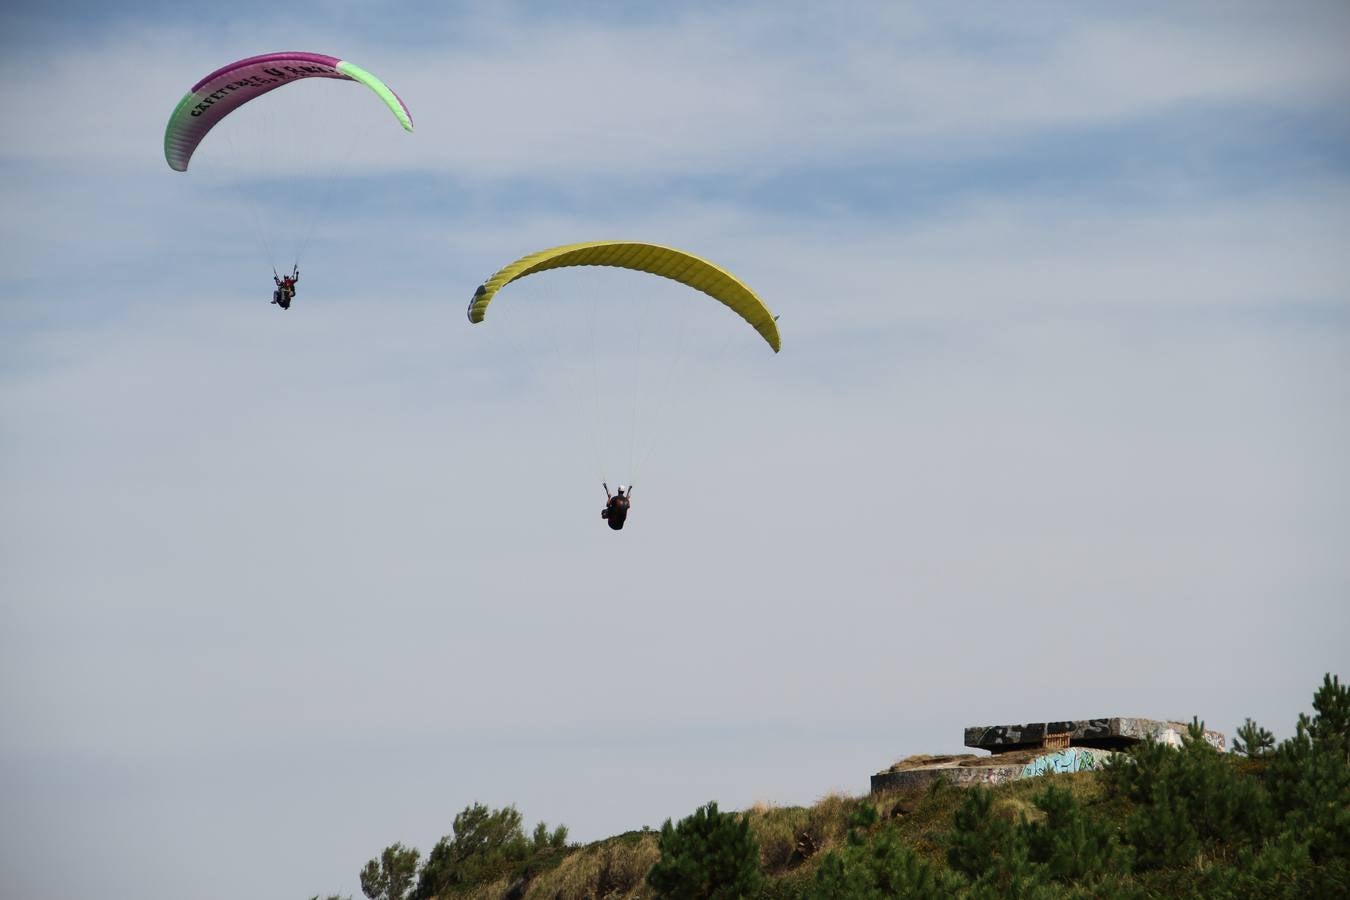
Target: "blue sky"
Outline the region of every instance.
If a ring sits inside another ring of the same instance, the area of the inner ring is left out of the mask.
[[[8,5],[2,17],[5,133],[0,156],[0,475],[0,791],[0,869],[22,897],[291,897],[358,892],[359,866],[394,840],[429,849],[467,803],[510,804],[588,840],[686,814],[699,804],[806,803],[831,790],[863,792],[869,774],[910,753],[958,750],[963,726],[1100,714],[1199,717],[1227,732],[1249,715],[1283,736],[1325,671],[1344,670],[1350,573],[1350,261],[1349,16],[1340,3],[1145,5],[1107,12],[1069,4],[950,7],[943,4],[399,4],[120,4]],[[735,270],[783,317],[778,357],[726,311],[622,273],[561,273],[513,285],[477,328],[462,319],[471,290],[498,266],[540,247],[609,236],[682,246]],[[418,129],[407,136],[354,84],[271,94],[208,137],[185,176],[162,161],[163,122],[187,86],[230,59],[283,48],[333,52],[378,73],[408,102]],[[308,232],[300,294],[288,314],[267,305],[272,265],[256,231],[291,240]],[[630,527],[613,535],[598,522],[600,476],[638,481]]]

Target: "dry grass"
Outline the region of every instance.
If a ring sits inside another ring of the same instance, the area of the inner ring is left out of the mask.
[[[1015,780],[998,787],[996,797],[1025,800],[1029,802],[1034,796],[1040,794],[1048,784],[1052,783],[1058,788],[1069,791],[1082,807],[1089,808],[1099,803],[1105,798],[1106,790],[1104,785],[1090,770],[1084,772],[1052,774]]]
[[[509,879],[500,879],[488,884],[480,885],[466,891],[452,895],[457,900],[501,900],[509,894],[511,883]]]
[[[960,765],[991,758],[978,756],[973,754],[939,755],[918,754],[906,757],[894,763],[884,771],[891,772],[902,771],[930,766],[950,764]]]
[[[1019,797],[998,797],[991,806],[991,815],[1014,824],[1024,818],[1028,821],[1037,822],[1045,820],[1045,815],[1030,799]]]
[[[810,807],[775,807],[759,804],[747,811],[751,829],[760,847],[762,870],[773,878],[792,871],[809,861],[817,861],[821,855],[840,846],[846,837],[849,818],[866,799],[830,793]],[[808,868],[814,870],[814,862]]]
[[[635,832],[567,851],[556,866],[538,875],[530,881],[523,895],[513,894],[512,889],[518,889],[519,881],[505,878],[451,896],[456,900],[500,900],[519,895],[524,900],[650,900],[653,896],[645,883],[646,875],[659,857],[656,832]]]
[[[534,880],[525,895],[525,900],[636,900],[653,896],[645,883],[646,876],[660,856],[657,846],[657,834],[653,832],[633,833],[578,849],[568,854],[558,866]]]

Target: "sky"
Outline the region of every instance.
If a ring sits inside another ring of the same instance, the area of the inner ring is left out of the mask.
[[[964,726],[1117,715],[1201,720],[1230,734],[1248,716],[1286,737],[1326,671],[1350,676],[1350,190],[1350,11],[1341,3],[942,4],[938,3],[261,3],[8,3],[0,13],[0,205],[0,807],[0,877],[23,898],[289,898],[359,893],[360,866],[396,840],[428,852],[467,804],[510,805],[586,841],[684,816],[709,799],[728,809],[866,792],[869,775],[910,754],[960,751]],[[633,273],[578,271],[535,276],[503,291],[480,326],[462,317],[475,285],[512,259],[551,245],[612,237],[682,247],[736,272],[780,315],[781,354],[708,298]],[[417,129],[405,135],[372,94],[341,81],[297,85],[262,98],[209,135],[185,175],[163,162],[163,123],[187,87],[229,60],[285,48],[331,53],[374,71],[408,103]],[[636,484],[629,525],[616,534],[600,522],[601,480]],[[301,252],[302,280],[290,311],[270,306],[271,274]]]

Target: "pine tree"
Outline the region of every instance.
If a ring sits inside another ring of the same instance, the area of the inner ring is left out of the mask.
[[[1312,704],[1316,714],[1309,723],[1309,733],[1314,741],[1329,750],[1338,750],[1350,758],[1350,686],[1342,686],[1338,677],[1329,673],[1324,676],[1324,682],[1314,695]]]
[[[1350,692],[1340,684],[1339,679],[1328,674],[1313,700],[1315,716],[1300,714],[1293,737],[1281,743],[1272,756],[1265,777],[1275,808],[1292,835],[1308,844],[1313,860],[1320,864],[1331,862],[1350,873]]]
[[[404,847],[401,843],[396,843],[384,849],[379,859],[371,859],[361,871],[360,880],[363,893],[371,900],[404,900],[415,879],[420,852],[416,849]]]
[[[527,878],[537,869],[541,855],[559,850],[566,844],[567,828],[561,825],[551,832],[543,821],[537,825],[531,838],[527,838],[522,827],[522,816],[513,805],[494,810],[479,802],[464,808],[453,820],[453,833],[441,838],[431,851],[421,872],[411,900],[427,900],[453,889],[470,887],[510,874]]]
[[[1272,733],[1258,725],[1251,718],[1247,718],[1242,726],[1237,727],[1232,750],[1237,754],[1255,758],[1267,755],[1275,747],[1275,739]]]
[[[992,793],[983,787],[975,786],[970,788],[966,799],[954,814],[951,841],[947,853],[948,865],[974,881],[994,869],[997,855],[1008,841],[1008,823],[991,815]]]
[[[1121,852],[1108,828],[1088,818],[1082,811],[1071,792],[1052,784],[1033,800],[1046,817],[1043,822],[1021,822],[1015,830],[1017,839],[1026,841],[1029,861],[1044,867],[1043,876],[1051,880],[1065,882],[1094,879],[1112,870],[1128,870],[1128,855]]]
[[[1126,757],[1112,762],[1104,769],[1110,789],[1138,805],[1125,824],[1125,841],[1135,849],[1139,867],[1145,869],[1188,864],[1206,846],[1219,842],[1254,843],[1269,829],[1272,810],[1269,798],[1258,782],[1239,773],[1230,760],[1205,742],[1203,723],[1193,720],[1180,749],[1147,741],[1134,747]]]
[[[958,876],[937,871],[903,843],[893,826],[887,826],[870,839],[860,830],[854,829],[847,847],[841,852],[832,851],[823,860],[807,896],[811,900],[883,900],[900,897],[916,900],[943,900],[957,895],[962,886]]]
[[[759,870],[759,850],[745,817],[718,811],[716,802],[710,802],[674,826],[669,818],[663,825],[659,839],[661,857],[648,874],[648,883],[658,896],[670,900],[736,900],[754,895],[760,888],[762,876]]]

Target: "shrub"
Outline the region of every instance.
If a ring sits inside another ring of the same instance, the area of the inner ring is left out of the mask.
[[[1071,791],[1051,783],[1034,798],[1034,808],[1044,815],[1034,822],[1023,812],[1014,824],[994,814],[991,790],[975,787],[954,815],[947,856],[950,867],[970,880],[969,888],[971,897],[1037,897],[1057,895],[1053,883],[1093,882],[1112,872],[1127,872],[1130,867],[1130,854],[1120,847],[1109,828],[1087,817]]]
[[[1112,870],[1128,870],[1128,854],[1122,852],[1109,829],[1085,816],[1074,797],[1069,791],[1051,784],[1035,800],[1035,806],[1046,814],[1044,822],[1028,822],[1024,820],[1013,830],[1013,839],[1026,842],[1028,861],[1043,868],[1040,873],[1048,879],[1061,882],[1095,879]]]
[[[1307,846],[1294,840],[1286,833],[1278,840],[1267,844],[1258,851],[1245,850],[1240,853],[1234,865],[1213,867],[1207,871],[1201,889],[1205,896],[1223,900],[1297,900],[1319,894],[1310,891],[1310,862]]]
[[[716,802],[711,802],[674,826],[669,818],[663,825],[659,839],[660,858],[648,875],[647,883],[660,897],[675,900],[725,900],[753,896],[763,883],[758,864],[759,850],[745,816],[719,812]]]
[[[899,897],[921,900],[943,900],[954,895],[961,887],[960,879],[950,873],[939,872],[903,844],[894,826],[886,826],[868,840],[859,832],[854,832],[845,850],[830,852],[821,863],[815,881],[807,895],[812,900],[880,900]]]
[[[971,788],[965,801],[956,811],[953,818],[953,828],[947,854],[948,864],[955,870],[974,880],[994,870],[996,858],[1008,841],[1009,823],[991,815],[993,794],[988,789],[976,786]]]

